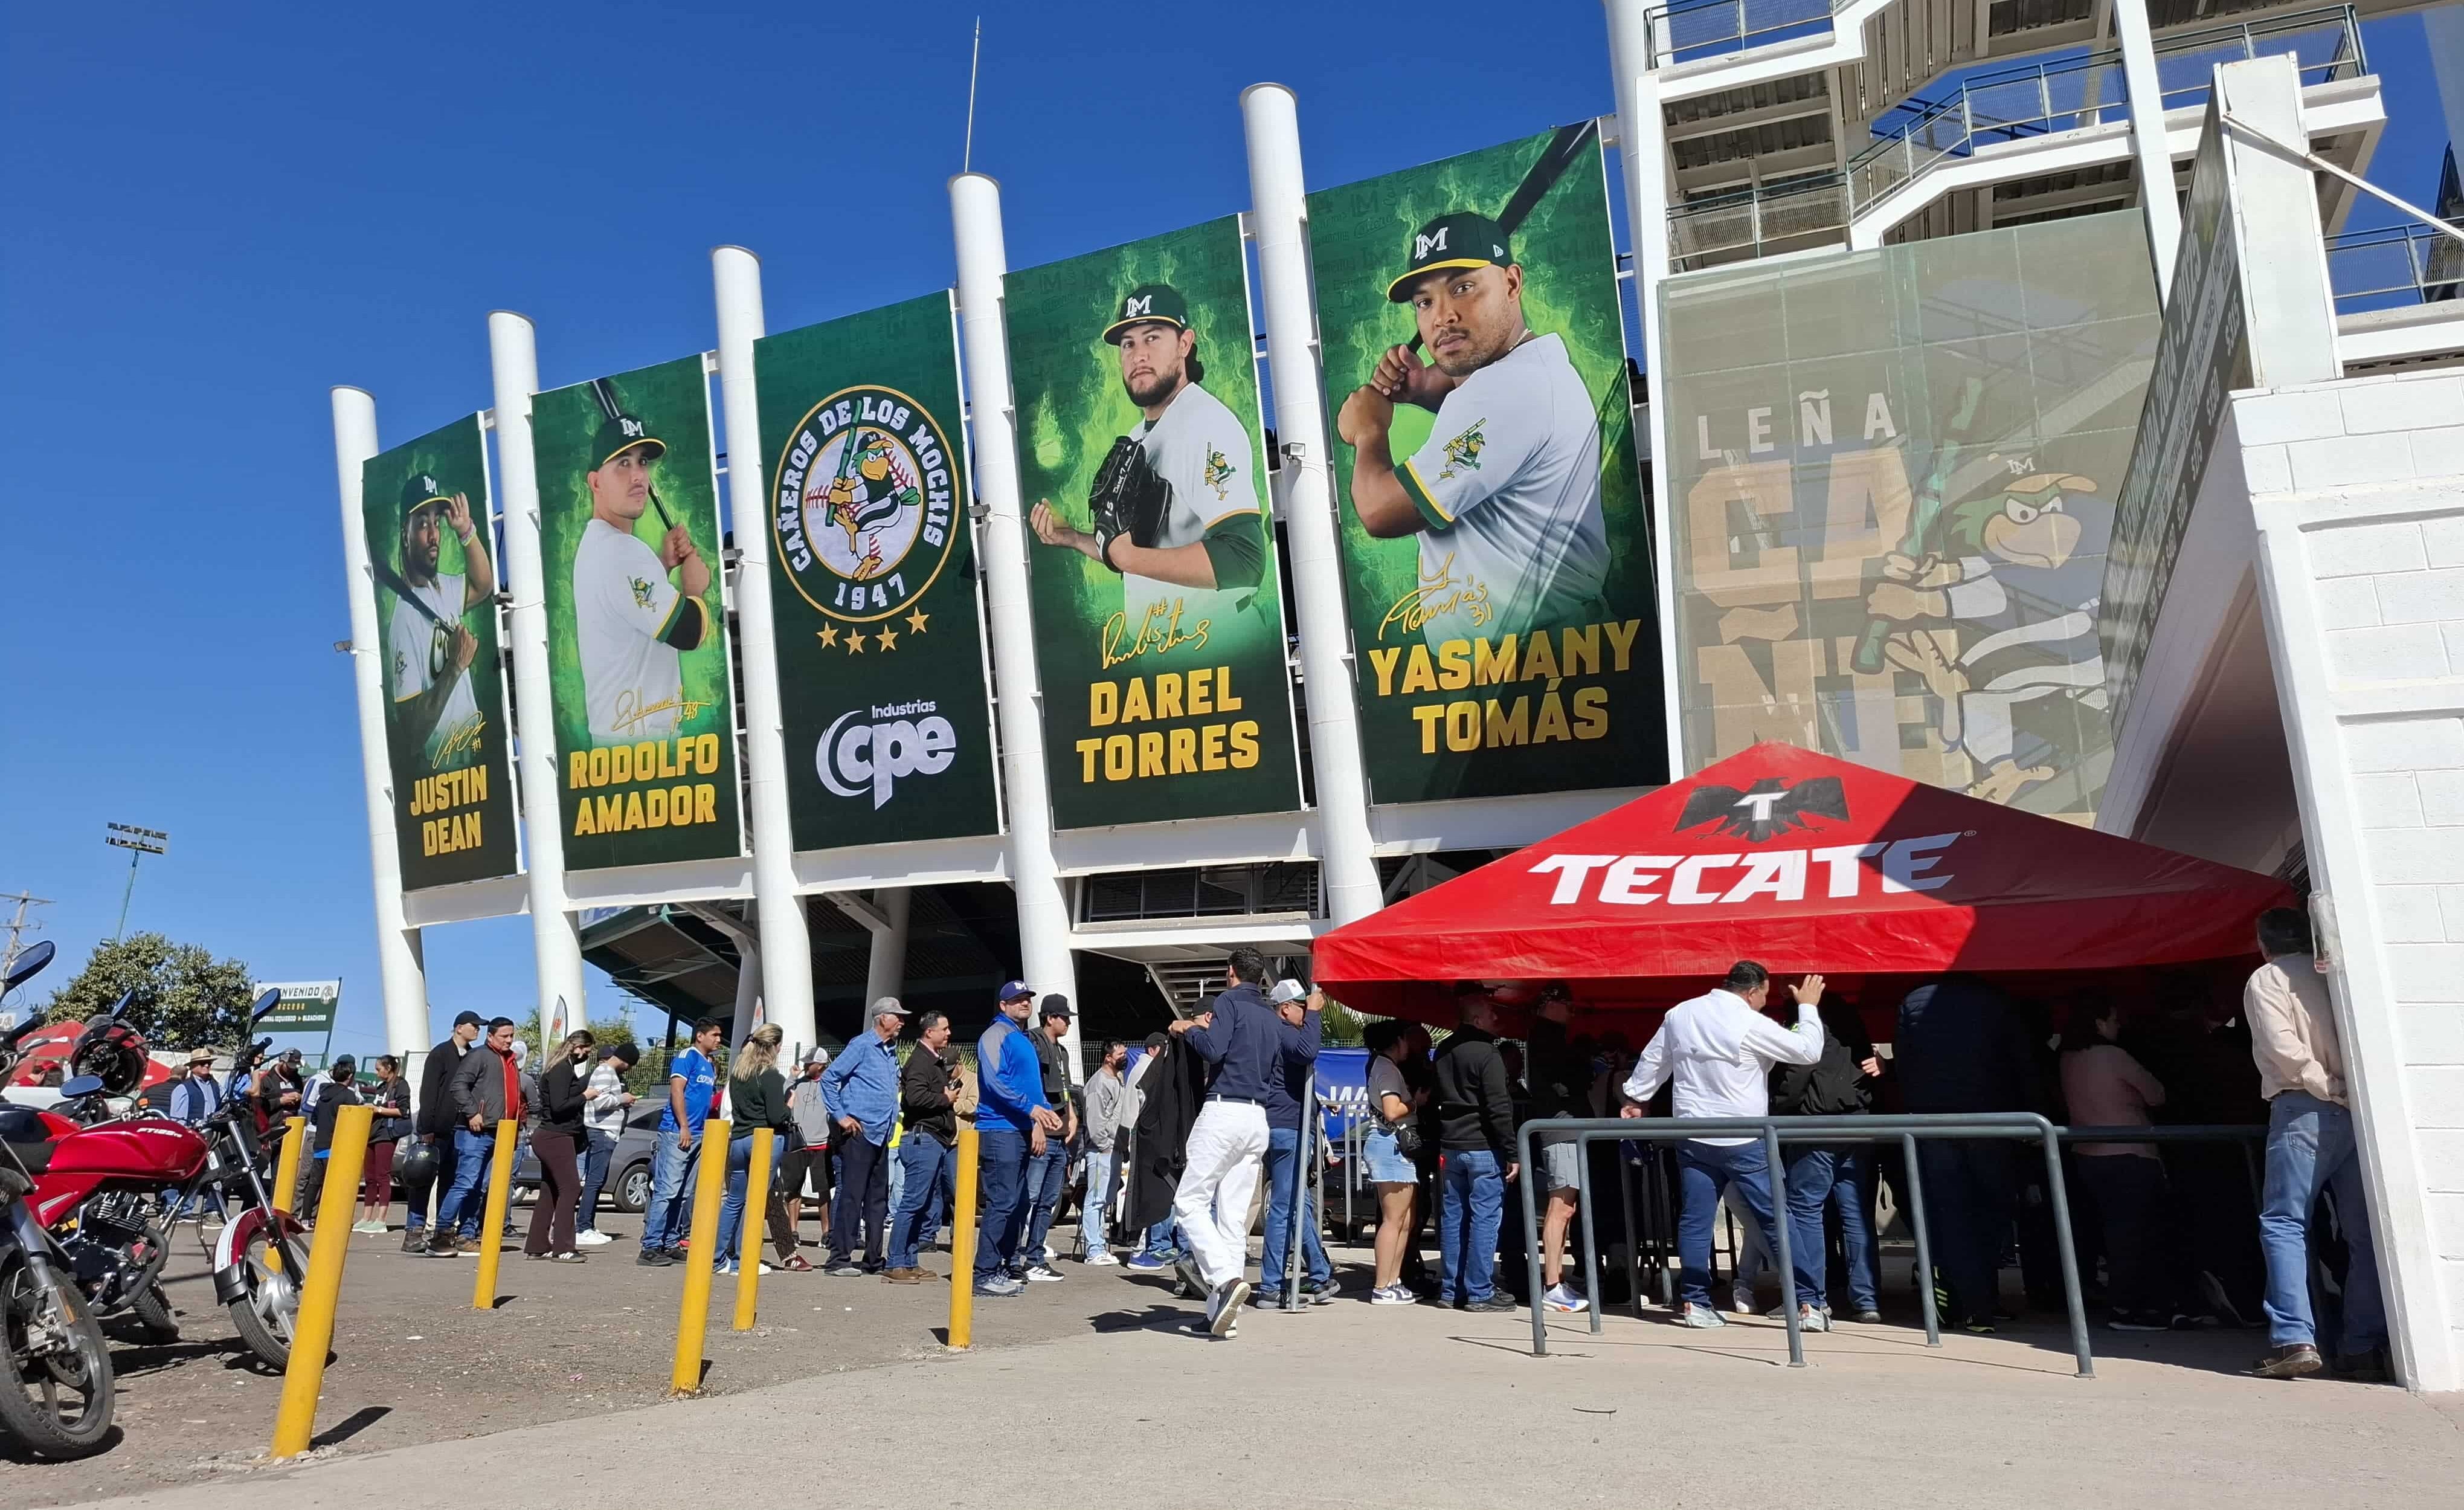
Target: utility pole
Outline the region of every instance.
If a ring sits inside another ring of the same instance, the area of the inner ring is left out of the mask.
[[[108,823],[105,842],[108,846],[129,849],[132,853],[129,876],[123,890],[123,899],[118,926],[111,941],[116,944],[123,936],[139,863],[144,854],[164,855],[167,853],[167,833],[115,823]]]
[[[0,901],[15,903],[13,914],[7,924],[8,940],[4,949],[0,949],[0,975],[5,975],[22,950],[21,937],[24,933],[40,929],[44,925],[39,922],[28,922],[28,909],[32,906],[52,904],[52,899],[34,897],[29,892],[22,891],[16,894],[0,894]]]

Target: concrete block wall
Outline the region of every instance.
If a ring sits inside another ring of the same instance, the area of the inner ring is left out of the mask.
[[[2430,369],[2239,395],[2233,402],[2253,510],[2258,522],[2273,649],[2316,878],[2332,899],[2343,949],[2338,979],[2360,1134],[2364,1138],[2393,1324],[2403,1329],[2415,1388],[2464,1389],[2464,372]]]

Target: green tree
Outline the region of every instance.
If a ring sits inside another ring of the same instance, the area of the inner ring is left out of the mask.
[[[99,945],[83,969],[52,998],[48,1014],[52,1021],[81,1020],[110,1008],[125,992],[132,997],[126,1019],[156,1048],[176,1050],[204,1045],[231,1048],[246,1036],[253,981],[247,965],[235,959],[215,960],[202,945],[173,943],[159,932],[145,932]]]

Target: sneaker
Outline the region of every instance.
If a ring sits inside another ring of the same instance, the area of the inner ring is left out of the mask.
[[[637,1257],[637,1265],[645,1267],[671,1267],[674,1262],[664,1250],[647,1249],[640,1252]]]
[[[1024,1284],[1003,1274],[996,1273],[987,1277],[979,1278],[975,1283],[973,1293],[979,1296],[1008,1298],[1017,1296],[1023,1292]]]
[[[1265,1288],[1261,1286],[1247,1302],[1253,1309],[1278,1311],[1285,1309],[1285,1296],[1281,1290]],[[1306,1309],[1305,1301],[1292,1309]]]
[[[1481,1314],[1502,1314],[1510,1313],[1518,1309],[1517,1304],[1509,1295],[1494,1291],[1489,1297],[1463,1301],[1459,1308],[1462,1312]]]
[[[1680,1319],[1680,1324],[1687,1328],[1704,1329],[1718,1328],[1727,1325],[1726,1319],[1713,1307],[1687,1302]]]
[[[715,1271],[718,1275],[737,1276],[741,1272],[739,1260],[729,1259]],[[777,1272],[767,1261],[757,1261],[758,1275],[768,1275]]]
[[[1237,1277],[1226,1281],[1216,1292],[1210,1302],[1209,1331],[1220,1338],[1229,1336],[1237,1324],[1238,1313],[1250,1297],[1251,1288],[1246,1280]]]
[[[1800,1331],[1826,1333],[1831,1329],[1831,1317],[1827,1309],[1811,1306],[1800,1306],[1798,1320]]]
[[[1022,1277],[1026,1281],[1041,1282],[1060,1282],[1065,1277],[1050,1267],[1048,1262],[1040,1262],[1031,1265],[1025,1270]]]
[[[1373,1289],[1369,1297],[1369,1303],[1375,1305],[1412,1305],[1418,1303],[1418,1296],[1408,1288],[1399,1283]]]
[[[1557,1313],[1580,1313],[1588,1310],[1588,1299],[1563,1282],[1546,1291],[1543,1303],[1545,1311]]]
[[[1087,1255],[1082,1261],[1085,1267],[1098,1267],[1118,1266],[1122,1261],[1108,1252],[1096,1252]]]
[[[850,1259],[838,1259],[825,1266],[824,1271],[828,1277],[861,1277],[866,1272],[862,1265]]]
[[[885,1271],[883,1277],[884,1282],[906,1285],[919,1284],[925,1277],[923,1271],[909,1267],[896,1267]]]
[[[383,1235],[389,1230],[385,1223],[364,1220],[353,1223],[350,1230],[353,1233]]]
[[[2253,1375],[2269,1378],[2295,1378],[2318,1372],[2324,1366],[2322,1358],[2313,1344],[2298,1343],[2275,1348],[2258,1360],[2249,1370]]]
[[[1882,1316],[1876,1307],[1867,1306],[1858,1309],[1854,1319],[1859,1324],[1874,1325],[1882,1323]]]
[[[1126,1270],[1137,1273],[1160,1273],[1171,1267],[1164,1259],[1153,1255],[1141,1253],[1134,1254],[1121,1264]]]
[[[1747,1287],[1732,1288],[1729,1310],[1736,1315],[1749,1317],[1758,1314],[1751,1289]],[[1766,1315],[1776,1318],[1778,1311],[1774,1308]]]
[[[2107,1322],[2109,1329],[2123,1332],[2158,1332],[2170,1330],[2170,1317],[2167,1314],[2144,1311],[2116,1310]]]
[[[424,1229],[409,1229],[405,1232],[401,1247],[403,1253],[415,1255],[424,1253],[427,1246],[428,1236]]]
[[[595,1231],[585,1231],[577,1233],[575,1240],[577,1247],[592,1247],[609,1244],[614,1240],[611,1236]]]
[[[552,1253],[545,1255],[547,1261],[568,1264],[580,1264],[587,1261],[583,1255],[574,1250],[558,1253]]]
[[[462,1252],[461,1246],[454,1237],[448,1235],[430,1237],[425,1251],[429,1256],[449,1257],[455,1256]]]
[[[1302,1299],[1309,1304],[1320,1305],[1331,1303],[1340,1292],[1341,1287],[1340,1280],[1331,1276],[1325,1281],[1304,1281],[1301,1290]]]

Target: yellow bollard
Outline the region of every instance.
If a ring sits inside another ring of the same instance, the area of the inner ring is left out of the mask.
[[[495,1303],[502,1232],[510,1203],[511,1185],[518,1138],[518,1123],[508,1118],[497,1122],[493,1151],[473,1305],[479,1310],[494,1310]]]
[[[956,1150],[955,1207],[953,1213],[953,1266],[947,1344],[952,1350],[963,1350],[971,1345],[973,1273],[978,1237],[977,1225],[979,1135],[973,1123],[961,1123]]]
[[[739,1268],[732,1329],[741,1332],[753,1329],[756,1321],[758,1278],[761,1263],[760,1255],[769,1208],[767,1198],[776,1132],[764,1126],[753,1132],[738,1256]]]
[[[671,1397],[699,1393],[704,1342],[732,1125],[727,1120],[712,1119],[704,1122],[700,1139],[700,1165],[695,1180],[686,1275],[680,1306],[678,1334],[671,1378]]]
[[[270,1193],[274,1210],[286,1215],[291,1212],[295,1200],[299,1165],[305,1141],[306,1119],[297,1115],[285,1119],[285,1132],[280,1144],[274,1188]],[[277,1220],[270,1233],[265,1257],[268,1269],[278,1273],[282,1266],[282,1244],[278,1241],[281,1225]]]
[[[315,1235],[297,1316],[272,1444],[272,1456],[278,1459],[299,1454],[310,1448],[324,1367],[334,1329],[334,1316],[351,1234],[348,1221],[322,1220]],[[375,1108],[363,1104],[342,1107],[338,1112],[321,1188],[319,1210],[328,1214],[354,1210]]]

